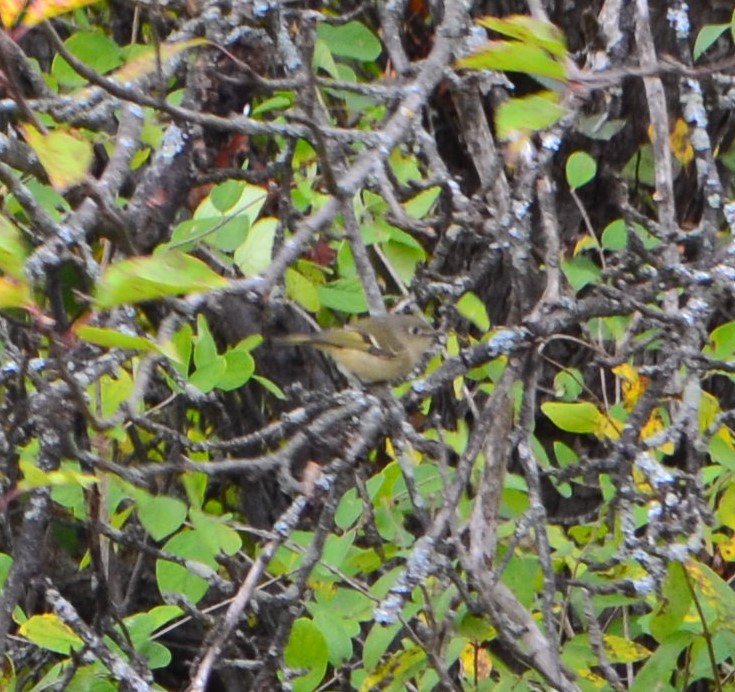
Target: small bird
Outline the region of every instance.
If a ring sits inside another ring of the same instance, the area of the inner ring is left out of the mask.
[[[436,336],[436,332],[420,317],[412,315],[384,315],[360,319],[342,328],[330,329],[319,332],[291,334],[277,339],[280,343],[292,345],[306,345],[320,350],[328,355],[345,370],[367,384],[387,382],[405,377],[413,371],[429,348]]]

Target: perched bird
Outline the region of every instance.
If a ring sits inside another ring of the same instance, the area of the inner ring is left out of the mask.
[[[437,334],[421,317],[411,315],[384,315],[360,319],[341,328],[330,329],[319,332],[290,334],[276,340],[281,343],[292,345],[306,345],[320,350],[328,355],[346,371],[368,384],[393,381],[404,377],[413,371],[429,348]]]

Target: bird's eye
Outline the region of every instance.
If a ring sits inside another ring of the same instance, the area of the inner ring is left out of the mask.
[[[416,336],[422,333],[421,327],[417,326],[412,326],[408,328],[408,333],[413,336]]]

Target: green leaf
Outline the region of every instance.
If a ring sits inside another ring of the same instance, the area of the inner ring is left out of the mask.
[[[683,565],[678,562],[670,562],[665,580],[662,586],[662,598],[658,600],[657,607],[650,620],[650,631],[659,643],[663,643],[677,631],[683,623],[692,603],[692,597]]]
[[[255,370],[255,361],[248,351],[237,349],[230,349],[224,355],[226,365],[226,369],[224,373],[217,382],[216,387],[224,391],[231,391],[240,387],[250,380]]]
[[[19,126],[27,141],[38,157],[46,172],[53,187],[58,191],[64,191],[70,187],[84,181],[93,159],[93,152],[91,142],[79,136],[78,132],[69,128],[65,129],[56,128],[45,135],[29,124]]]
[[[272,381],[264,377],[257,375],[253,375],[252,379],[256,381],[279,400],[285,400],[286,396],[282,389]]]
[[[546,402],[541,405],[542,412],[559,428],[568,432],[587,434],[592,433],[598,434],[604,427],[607,421],[606,417],[591,403],[587,402],[572,403],[558,402]]]
[[[426,260],[426,254],[423,248],[418,248],[399,242],[391,241],[382,245],[383,251],[390,265],[403,282],[407,285],[411,283],[415,275],[418,264]]]
[[[583,377],[581,372],[575,368],[570,368],[561,371],[554,377],[554,393],[556,397],[568,401],[574,400],[579,396],[583,390]]]
[[[317,38],[314,44],[314,50],[312,58],[312,66],[315,73],[322,70],[335,80],[339,79],[339,72],[333,56],[327,44],[324,40]]]
[[[209,570],[213,571],[217,569],[216,555],[201,540],[199,533],[195,531],[184,529],[175,535],[163,546],[163,550],[183,558],[191,562],[188,568],[178,564],[159,559],[156,564],[156,574],[158,586],[162,593],[182,594],[194,603],[200,601],[208,589],[208,583],[204,577]]]
[[[170,605],[157,606],[146,612],[139,612],[125,618],[124,621],[127,631],[136,648],[141,645],[158,629],[183,614],[182,609],[178,606]]]
[[[730,22],[721,24],[712,24],[704,25],[699,32],[695,41],[693,52],[693,60],[698,60],[707,49],[715,43],[724,32],[731,28]]]
[[[628,242],[628,236],[627,227],[623,219],[615,219],[606,226],[601,235],[601,245],[605,250],[614,251],[620,251],[626,249]]]
[[[226,374],[227,370],[227,361],[224,355],[216,355],[213,359],[195,370],[189,378],[190,383],[204,393],[208,393],[214,389]]]
[[[64,43],[69,52],[82,62],[99,74],[104,74],[120,66],[123,62],[123,53],[119,46],[109,37],[101,32],[93,31],[74,32]],[[61,55],[57,54],[52,61],[51,74],[62,87],[77,87],[87,84],[87,79],[78,74]]]
[[[314,623],[324,638],[327,645],[329,661],[331,665],[337,667],[352,656],[354,651],[351,639],[359,632],[359,624],[353,620],[348,620],[331,611],[327,608],[321,608],[312,613]],[[349,625],[353,624],[357,628],[357,632]]]
[[[294,692],[313,692],[323,679],[327,669],[329,652],[324,635],[313,621],[302,617],[294,621],[287,644],[284,650],[284,662],[290,668],[308,670],[307,674],[290,680]]]
[[[105,328],[93,327],[85,325],[75,326],[73,330],[77,337],[87,342],[108,348],[119,348],[149,352],[160,352],[158,346],[147,338],[124,333],[113,329]]]
[[[510,99],[499,106],[496,112],[495,120],[499,139],[504,140],[511,139],[516,132],[537,132],[548,128],[566,115],[567,111],[561,103],[558,95],[552,92],[541,92],[537,94],[521,98]]]
[[[402,205],[408,216],[417,219],[422,219],[430,212],[436,201],[441,193],[441,189],[438,185],[422,191],[412,198],[407,201]]]
[[[352,314],[357,314],[367,312],[368,308],[367,302],[362,285],[357,277],[348,279],[341,279],[322,286],[317,286],[317,293],[322,306]]]
[[[224,214],[235,205],[242,194],[244,189],[244,182],[233,180],[228,180],[212,189],[209,195],[210,201],[214,208]]]
[[[285,274],[285,283],[287,296],[299,304],[308,311],[314,313],[318,311],[321,306],[321,302],[319,296],[317,286],[295,269],[289,268]]]
[[[175,43],[163,44],[136,51],[133,57],[122,67],[108,76],[125,86],[155,71],[159,63],[166,63],[180,53],[190,48],[209,44],[205,38],[196,38]],[[158,52],[158,60],[156,55]]]
[[[595,177],[597,170],[597,165],[594,159],[588,153],[581,151],[575,151],[567,158],[566,167],[566,178],[570,188],[577,189],[583,186],[589,182]]]
[[[572,448],[560,441],[554,441],[553,446],[555,457],[560,468],[564,468],[579,461],[579,458],[577,454]]]
[[[608,119],[597,114],[591,115],[579,115],[575,123],[575,128],[578,132],[591,139],[601,141],[609,141],[623,129],[628,122],[624,119]]]
[[[600,267],[593,262],[590,258],[584,255],[579,255],[569,260],[562,260],[561,265],[564,274],[575,292],[579,292],[583,288],[589,284],[599,283],[601,280],[601,272]]]
[[[100,279],[95,290],[95,304],[98,309],[105,309],[178,294],[193,293],[227,287],[228,281],[214,272],[203,262],[193,257],[174,250],[171,250],[154,255],[127,259],[109,266]]]
[[[458,311],[461,316],[470,321],[482,332],[487,332],[490,327],[490,321],[485,304],[477,295],[471,292],[466,292],[459,300],[456,305]]]
[[[205,367],[214,361],[218,355],[217,346],[208,324],[206,317],[200,313],[197,317],[197,334],[194,340],[194,364],[196,368]]]
[[[161,540],[181,527],[187,515],[187,507],[182,501],[172,497],[164,496],[151,496],[140,490],[136,495],[136,501],[138,517],[142,525],[153,539],[157,541]]]
[[[461,68],[518,72],[536,76],[546,77],[565,81],[567,77],[567,69],[563,62],[556,59],[545,50],[535,45],[514,41],[490,41],[474,54],[458,61],[457,65]]]
[[[294,95],[290,92],[285,92],[266,99],[254,108],[251,114],[253,119],[275,110],[284,110],[290,107],[294,102]]]
[[[562,58],[566,57],[567,50],[563,34],[559,28],[552,23],[536,19],[526,15],[513,15],[502,18],[496,17],[482,17],[477,20],[478,24],[509,37],[517,39],[524,43],[539,46],[553,55]]]
[[[720,360],[729,360],[735,353],[735,320],[724,324],[718,327],[711,332],[709,336],[709,343],[703,350],[704,353],[712,358]]]
[[[680,655],[691,643],[696,636],[692,633],[681,631],[675,631],[661,643],[641,668],[637,671],[636,676],[630,688],[631,692],[650,692],[655,689],[664,692],[674,692],[678,689],[664,682],[671,679],[672,674],[677,668]]]
[[[39,615],[34,615],[21,625],[19,629],[19,634],[41,648],[63,655],[69,655],[73,651],[81,649],[83,645],[81,638],[67,625],[60,620],[55,614],[46,613]]]
[[[22,282],[26,282],[23,272],[25,261],[29,253],[20,231],[9,219],[4,216],[0,216],[0,271]]]
[[[226,555],[231,556],[241,549],[242,545],[242,541],[237,532],[225,524],[223,520],[209,515],[197,510],[193,509],[188,513],[195,529],[199,534],[200,538],[214,554],[222,553]]]
[[[343,25],[331,25],[324,23],[317,25],[317,36],[324,41],[332,54],[343,57],[352,58],[365,62],[376,60],[382,52],[382,46],[378,38],[363,23],[356,21],[351,21]]]
[[[259,220],[251,227],[244,242],[235,250],[234,260],[244,276],[248,277],[260,274],[271,264],[275,236],[278,225],[278,218],[268,217]]]

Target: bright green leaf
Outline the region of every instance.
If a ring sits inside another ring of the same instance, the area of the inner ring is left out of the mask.
[[[496,125],[499,139],[504,140],[512,139],[514,133],[521,132],[526,133],[539,131],[547,129],[567,114],[566,108],[561,104],[559,96],[552,92],[542,92],[528,97],[510,99],[499,106],[496,112]]]
[[[709,336],[709,344],[704,348],[704,353],[712,358],[720,360],[729,360],[735,353],[735,321],[731,321],[720,326],[713,330]]]
[[[568,432],[585,434],[592,433],[596,434],[603,430],[607,421],[606,417],[590,402],[567,403],[563,402],[546,402],[541,405],[542,412],[559,428]]]
[[[19,281],[24,282],[23,266],[29,253],[19,229],[5,216],[0,216],[0,271],[10,276]]]
[[[569,185],[572,189],[577,189],[583,186],[589,182],[595,177],[597,170],[597,165],[594,159],[588,153],[581,151],[575,151],[567,158],[566,167],[566,178]]]
[[[556,397],[568,401],[574,400],[582,393],[584,381],[582,374],[577,368],[568,368],[557,373],[554,379],[554,392]]]
[[[567,80],[567,69],[563,62],[556,59],[545,50],[537,46],[515,41],[492,41],[487,43],[478,51],[472,55],[459,60],[457,64],[460,68],[517,72],[560,80]]]
[[[605,250],[614,251],[620,251],[626,249],[628,242],[628,236],[627,227],[623,219],[615,219],[606,226],[601,235],[601,245]]]
[[[441,192],[441,188],[437,186],[422,191],[402,205],[408,216],[417,219],[423,218],[430,212]]]
[[[32,616],[19,627],[19,634],[41,648],[68,656],[72,651],[81,649],[83,643],[79,636],[67,625],[60,620],[55,614],[47,613]]]
[[[151,496],[141,491],[136,497],[136,501],[138,517],[142,525],[154,540],[161,540],[181,527],[187,515],[187,507],[182,501],[176,498],[165,496]]]
[[[567,56],[567,50],[563,34],[558,27],[551,23],[537,19],[527,15],[512,15],[501,18],[497,17],[482,17],[477,20],[478,24],[509,37],[514,38],[524,43],[538,46],[561,59]]]
[[[588,257],[584,255],[579,255],[569,260],[562,260],[561,267],[565,276],[575,292],[579,292],[583,288],[589,284],[599,283],[601,280],[601,268]]]
[[[471,292],[466,292],[459,300],[456,305],[458,311],[461,316],[470,321],[482,332],[487,332],[490,327],[490,321],[485,304],[477,295]]]
[[[321,306],[317,286],[308,279],[302,274],[294,269],[290,268],[286,270],[285,279],[286,292],[289,298],[295,301],[308,311],[313,313],[318,311]]]
[[[209,585],[205,578],[207,570],[217,570],[216,555],[201,541],[198,532],[190,530],[182,530],[176,534],[163,546],[163,550],[190,561],[189,568],[182,565],[164,560],[157,560],[156,565],[156,574],[158,586],[162,593],[182,594],[196,604],[205,594]]]
[[[132,350],[137,350],[145,352],[159,352],[159,348],[155,343],[144,337],[124,333],[113,329],[107,328],[94,327],[86,325],[82,325],[72,328],[77,337],[87,342],[108,348],[120,348]]]
[[[302,617],[294,621],[284,652],[284,663],[290,668],[308,670],[307,674],[290,680],[294,692],[312,692],[323,679],[326,672],[329,654],[325,638],[317,626],[312,620]]]
[[[224,355],[226,365],[226,369],[224,373],[217,382],[216,387],[224,391],[231,391],[240,387],[250,380],[255,370],[255,362],[252,356],[247,352],[242,350],[230,349]]]
[[[174,250],[154,255],[139,257],[123,260],[108,267],[98,282],[95,293],[95,304],[101,310],[121,305],[186,293],[193,293],[227,287],[228,281],[214,272],[202,261]]]
[[[325,285],[317,287],[317,292],[321,305],[333,309],[352,314],[357,314],[367,312],[368,308],[367,302],[363,288],[358,278],[357,277],[349,279],[340,279]]]
[[[123,55],[121,49],[109,36],[97,31],[85,31],[73,33],[65,42],[65,46],[71,54],[99,74],[103,74],[121,65],[123,61]],[[78,87],[86,84],[87,80],[76,72],[61,55],[57,54],[52,61],[51,73],[60,85],[67,87]]]

